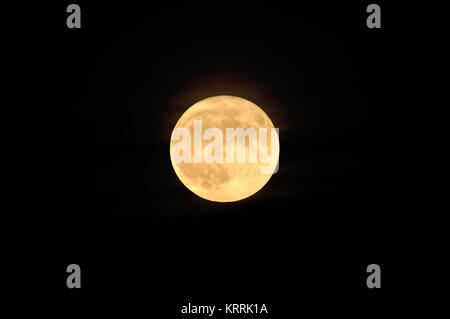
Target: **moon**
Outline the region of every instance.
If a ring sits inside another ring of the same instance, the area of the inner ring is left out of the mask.
[[[174,157],[174,146],[178,143],[171,138],[170,147],[170,152],[173,169],[180,180],[190,191],[204,199],[216,202],[233,202],[247,198],[262,189],[271,178],[272,174],[261,174],[261,167],[266,167],[272,163],[263,162],[259,159],[255,162],[249,162],[249,138],[245,137],[245,144],[246,162],[219,162],[207,163],[203,161],[199,163],[193,163],[177,162]],[[258,155],[260,149],[264,147],[269,154],[273,151],[276,152],[276,158],[271,159],[278,163],[279,145],[278,135],[276,134],[275,144],[271,141],[274,125],[265,112],[255,104],[243,98],[232,96],[223,95],[206,98],[196,103],[186,110],[179,119],[174,128],[185,128],[189,130],[191,138],[191,154],[193,154],[194,142],[194,120],[202,120],[202,132],[209,128],[219,128],[223,133],[223,151],[225,159],[225,136],[226,128],[241,128],[245,130],[253,127],[258,133],[260,128],[267,128],[268,143],[258,143]],[[209,141],[203,140],[203,150]],[[235,153],[237,148],[235,143],[234,149]]]

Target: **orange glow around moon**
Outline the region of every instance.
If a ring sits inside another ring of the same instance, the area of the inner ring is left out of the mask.
[[[195,194],[207,200],[218,202],[230,202],[242,200],[258,192],[271,179],[272,173],[266,174],[261,173],[261,168],[274,164],[265,162],[259,159],[255,162],[249,161],[249,150],[250,138],[245,136],[245,162],[218,162],[208,163],[204,160],[200,162],[177,162],[175,158],[176,146],[181,141],[171,139],[170,146],[171,162],[176,174],[182,183]],[[279,145],[278,134],[273,134],[274,125],[264,111],[253,103],[243,98],[232,96],[215,96],[199,101],[185,111],[176,124],[174,131],[178,128],[185,128],[190,132],[191,144],[190,150],[193,159],[194,156],[194,120],[202,120],[202,133],[209,128],[217,128],[223,132],[223,158],[225,158],[226,128],[241,128],[245,130],[253,127],[257,132],[261,128],[267,129],[267,143],[257,142],[258,152],[262,148],[269,154],[276,154],[270,159],[278,164]],[[202,147],[204,152],[206,145],[215,139],[211,138],[210,140],[203,139]],[[235,135],[234,144],[235,159],[238,140]],[[277,138],[271,143],[272,134]]]

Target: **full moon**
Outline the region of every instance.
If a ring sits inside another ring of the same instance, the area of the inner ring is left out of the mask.
[[[253,195],[265,186],[275,171],[263,174],[262,169],[270,165],[278,164],[279,146],[279,140],[272,121],[262,109],[253,103],[243,98],[232,96],[215,96],[199,101],[186,110],[179,119],[174,129],[180,128],[189,130],[190,136],[190,153],[194,159],[194,135],[199,131],[194,129],[194,121],[202,121],[202,134],[209,128],[215,128],[223,132],[223,141],[214,141],[218,137],[207,139],[202,135],[203,142],[201,146],[203,152],[200,156],[204,159],[206,146],[213,141],[223,143],[223,158],[226,158],[226,128],[240,128],[247,132],[250,127],[259,133],[261,129],[266,129],[267,135],[267,143],[262,143],[258,133],[257,148],[259,155],[262,149],[268,154],[272,154],[271,163],[262,160],[258,157],[257,161],[251,162],[249,153],[250,137],[245,135],[245,162],[216,161],[211,163],[204,160],[200,162],[180,162],[175,159],[177,151],[175,147],[181,140],[174,140],[172,135],[170,146],[171,162],[177,176],[186,187],[195,194],[204,199],[217,202],[232,202],[241,200]],[[237,156],[236,154],[238,147],[238,138],[234,135],[233,139],[234,149],[234,160]],[[217,153],[217,149],[213,149],[212,154]]]

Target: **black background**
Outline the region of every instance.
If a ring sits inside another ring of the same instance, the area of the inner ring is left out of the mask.
[[[16,135],[27,142],[17,144],[18,156],[12,208],[5,222],[4,292],[9,296],[72,298],[138,297],[176,300],[176,308],[189,301],[268,302],[275,300],[317,297],[342,298],[414,297],[445,296],[445,236],[440,215],[430,208],[422,179],[411,111],[418,102],[409,84],[410,62],[415,61],[406,48],[409,32],[402,20],[404,7],[377,1],[382,9],[382,29],[366,28],[367,2],[354,3],[302,2],[276,2],[270,4],[239,2],[145,4],[126,2],[80,2],[82,14],[82,29],[66,28],[66,3],[46,4],[42,27],[34,30],[33,51],[21,52],[33,59],[34,67],[27,78],[37,93],[22,93],[25,99],[42,98],[17,109],[24,127]],[[170,133],[180,115],[199,99],[222,94],[241,96],[261,106],[280,130],[280,170],[258,194],[237,203],[216,203],[203,200],[184,187],[173,172],[169,156]],[[75,262],[82,268],[82,290],[69,290],[66,286],[66,267]],[[382,268],[382,290],[366,288],[366,267],[375,262]]]

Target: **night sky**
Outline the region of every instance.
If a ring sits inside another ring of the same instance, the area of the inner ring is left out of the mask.
[[[412,58],[405,54],[405,27],[397,18],[403,9],[377,0],[382,9],[382,29],[366,28],[367,2],[355,3],[337,2],[283,3],[211,2],[207,4],[155,4],[76,1],[82,8],[82,29],[67,29],[65,7],[72,2],[64,1],[54,5],[46,4],[42,27],[34,39],[36,61],[31,80],[42,99],[35,103],[24,120],[28,142],[22,145],[21,170],[27,176],[19,184],[15,210],[6,221],[11,234],[3,266],[8,267],[5,289],[10,296],[73,298],[139,297],[176,300],[176,305],[195,300],[215,300],[271,303],[274,299],[321,297],[352,297],[359,298],[441,296],[443,287],[438,283],[444,275],[442,239],[432,228],[441,223],[426,206],[417,172],[411,136],[406,133],[412,128],[404,93],[409,90],[407,67]],[[250,100],[262,108],[280,131],[280,168],[263,189],[248,199],[232,203],[215,203],[198,198],[179,181],[169,160],[170,133],[181,114],[196,101],[215,95],[235,95]],[[66,289],[66,267],[75,262],[82,268],[82,290]],[[382,289],[369,290],[366,286],[366,267],[373,262],[382,268]]]

